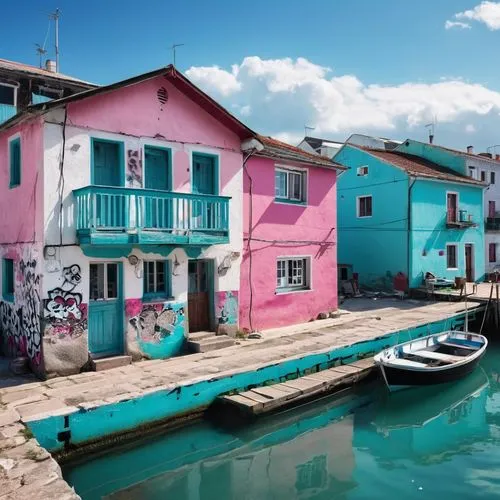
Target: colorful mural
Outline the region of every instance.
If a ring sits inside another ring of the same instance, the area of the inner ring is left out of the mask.
[[[180,302],[144,303],[139,299],[127,299],[125,307],[129,326],[129,350],[134,350],[134,343],[143,356],[153,359],[167,358],[179,354],[182,350],[185,340],[185,304]],[[130,335],[130,329],[132,329],[133,335]]]
[[[238,322],[238,291],[221,291],[216,293],[216,313],[217,323],[220,325],[236,325]]]

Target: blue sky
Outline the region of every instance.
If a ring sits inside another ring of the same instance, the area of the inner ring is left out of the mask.
[[[247,2],[221,0],[203,1],[144,0],[140,2],[126,0],[48,1],[24,0],[22,10],[15,1],[4,4],[0,21],[1,45],[0,57],[36,64],[35,43],[43,43],[47,27],[47,13],[59,6],[62,12],[60,30],[61,70],[76,77],[105,84],[170,63],[172,58],[169,46],[174,42],[187,44],[178,50],[177,66],[255,130],[295,142],[302,135],[304,123],[317,127],[313,134],[340,140],[353,131],[402,138],[409,136],[422,140],[426,136],[425,123],[437,117],[436,140],[443,144],[463,148],[470,143],[481,149],[500,142],[500,74],[498,60],[500,39],[500,3],[477,0],[382,0],[318,1],[274,0]],[[445,28],[446,21],[463,24]],[[48,48],[52,49],[53,35],[51,31]]]

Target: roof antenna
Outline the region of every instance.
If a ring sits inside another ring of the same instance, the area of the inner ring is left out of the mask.
[[[175,42],[171,47],[172,52],[173,50],[173,64],[175,68],[176,62],[176,48],[179,47],[186,45],[183,43],[179,44],[175,44]]]
[[[40,44],[35,44],[36,46],[36,51],[39,56],[39,67],[42,68],[42,60],[43,56],[47,53],[47,50],[43,48]]]
[[[59,41],[58,37],[59,33],[59,19],[61,12],[58,8],[57,8],[54,13],[49,14],[49,19],[51,19],[55,21],[55,44],[56,66],[56,72],[59,73]]]
[[[431,123],[427,124],[424,126],[428,129],[429,137],[429,143],[433,145],[435,127],[435,123],[433,122]]]
[[[309,136],[308,135],[308,130],[312,130],[311,131],[315,130],[315,127],[311,127],[311,126],[304,125],[305,137]]]

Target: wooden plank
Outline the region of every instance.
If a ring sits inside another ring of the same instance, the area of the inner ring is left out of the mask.
[[[264,396],[264,397],[268,397],[273,398],[273,401],[277,402],[290,400],[301,394],[300,391],[288,392],[283,391],[278,388],[274,386],[265,386],[267,387],[255,388],[251,391]]]
[[[262,404],[265,404],[269,402],[272,398],[266,397],[254,392],[252,390],[250,391],[246,391],[240,394],[243,396],[247,398]]]
[[[295,393],[297,390],[293,388],[286,386],[282,383],[278,383],[280,384],[274,384],[272,387],[277,389],[283,392],[288,393]]]
[[[288,381],[283,385],[290,387],[300,390],[303,394],[307,394],[318,390],[322,387],[322,383],[314,380],[297,379]]]
[[[358,360],[350,364],[351,365],[358,368],[367,369],[372,367],[375,365],[374,360],[373,358],[363,358],[365,359]]]
[[[355,373],[361,371],[361,369],[354,366],[346,365],[340,365],[332,368],[329,370],[333,371],[346,374],[350,374]]]
[[[427,359],[431,359],[438,360],[446,362],[451,363],[462,361],[468,357],[462,356],[458,356],[445,354],[432,351],[424,350],[419,350],[412,353],[416,355],[423,357]]]
[[[342,375],[338,373],[337,372],[335,376],[332,372],[323,371],[315,373],[306,376],[309,379],[316,380],[319,382],[328,382],[337,377],[341,377]]]
[[[263,404],[250,399],[238,394],[239,395],[224,396],[221,398],[225,401],[236,405],[240,407],[244,407],[245,409],[252,410],[263,409]]]

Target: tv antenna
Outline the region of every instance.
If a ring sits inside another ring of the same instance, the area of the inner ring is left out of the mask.
[[[311,126],[304,125],[305,137],[309,136],[308,135],[308,131],[310,130],[311,131],[315,130],[315,127],[311,127]]]
[[[53,13],[49,14],[49,19],[54,20],[55,24],[55,47],[56,67],[56,72],[59,72],[59,20],[61,13],[60,9],[57,8]]]
[[[176,48],[179,47],[186,45],[183,43],[179,44],[175,44],[175,43],[171,46],[171,50],[173,51],[173,64],[175,67],[176,63]]]
[[[426,124],[425,127],[428,131],[429,135],[429,143],[432,144],[433,144],[435,128],[435,122],[431,122],[433,123]]]
[[[42,68],[42,63],[43,57],[47,52],[47,50],[39,44],[35,44],[36,46],[36,51],[39,56],[39,67]]]

